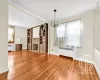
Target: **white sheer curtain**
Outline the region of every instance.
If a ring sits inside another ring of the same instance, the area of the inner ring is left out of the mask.
[[[82,37],[81,32],[81,20],[77,20],[75,21],[69,22],[62,24],[59,25],[56,29],[56,37],[55,41],[57,46],[60,47],[66,48],[67,47],[81,47],[81,35]]]
[[[81,24],[80,20],[77,21],[76,21],[65,23],[67,24],[66,29],[66,45],[70,47],[73,47],[71,46],[76,47],[80,47],[81,45],[80,43],[81,39],[80,41],[81,33],[80,28],[81,30],[80,26],[81,28]]]
[[[64,46],[65,34],[65,24],[61,24],[57,27],[56,32],[56,42],[57,46],[62,47]]]
[[[14,42],[14,27],[13,26],[9,26],[8,29],[8,42]]]

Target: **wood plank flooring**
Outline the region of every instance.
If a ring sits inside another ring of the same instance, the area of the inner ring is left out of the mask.
[[[3,75],[6,75],[1,77],[0,76],[0,80],[100,80],[96,72],[95,68],[93,68],[90,72],[86,73],[84,73],[81,69],[79,65],[79,61],[73,60],[68,58],[60,57],[59,56],[43,54],[30,52],[31,51],[23,50],[25,51],[10,52],[8,56],[9,70],[9,72]],[[83,65],[85,64],[84,62]],[[89,63],[88,65],[90,65]]]

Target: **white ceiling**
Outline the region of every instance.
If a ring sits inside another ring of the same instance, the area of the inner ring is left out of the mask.
[[[9,0],[9,2],[21,7],[22,8],[25,10],[26,10],[36,17],[39,19],[34,19],[34,17],[27,17],[30,15],[27,15],[20,11],[20,12],[16,9],[14,9],[14,8],[10,6],[9,9],[10,7],[9,11],[10,15],[9,14],[10,23],[14,23],[18,24],[17,23],[22,24],[22,26],[31,26],[32,24],[35,25],[33,24],[37,25],[36,24],[38,25],[40,23],[44,23],[42,22],[53,20],[54,16],[53,10],[56,9],[57,9],[57,18],[60,19],[75,15],[76,14],[78,14],[87,10],[93,9],[97,0]],[[24,20],[26,21],[23,21]],[[25,24],[26,23],[28,24]]]
[[[11,25],[23,27],[27,28],[35,26],[38,24],[38,25],[43,23],[43,21],[34,17],[35,16],[29,15],[30,14],[23,12],[25,11],[20,11],[22,10],[18,9],[15,7],[11,5],[9,5],[9,16],[8,20],[9,18],[8,22],[9,20],[9,25]]]

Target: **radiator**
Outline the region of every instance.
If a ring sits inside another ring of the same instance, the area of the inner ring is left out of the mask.
[[[8,51],[15,51],[15,45],[13,44],[8,44]]]

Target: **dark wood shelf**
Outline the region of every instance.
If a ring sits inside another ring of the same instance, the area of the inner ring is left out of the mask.
[[[32,28],[28,29],[27,30],[27,49],[30,50],[32,49]]]
[[[43,53],[48,53],[48,24],[46,23],[40,26],[40,52]]]
[[[21,51],[22,49],[22,44],[16,44],[16,51]]]

